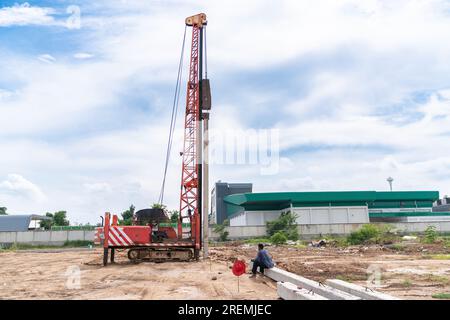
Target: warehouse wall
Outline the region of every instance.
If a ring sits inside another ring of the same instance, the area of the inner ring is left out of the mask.
[[[357,223],[368,223],[369,221],[368,209],[364,206],[355,206],[353,207],[321,207],[299,208],[293,208],[293,212],[297,215],[297,220],[296,220],[298,224],[334,224]]]
[[[368,209],[364,206],[353,206],[351,207],[312,207],[292,208],[293,213],[297,215],[296,223],[300,225],[317,224],[317,225],[334,224],[344,224],[348,223],[352,224],[359,223],[369,223]],[[271,221],[277,219],[283,210],[277,210],[275,211],[245,211],[235,216],[230,219],[230,226],[265,226],[267,221]],[[290,210],[289,208],[284,210]]]
[[[278,210],[275,211],[259,211],[243,212],[230,219],[230,226],[263,226],[267,223],[265,222],[274,220],[282,213]]]
[[[243,212],[236,215],[230,219],[230,226],[233,227],[242,226],[246,226],[247,224],[246,220],[247,221],[245,212]]]

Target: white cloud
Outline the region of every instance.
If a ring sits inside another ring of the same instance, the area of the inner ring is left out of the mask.
[[[112,190],[111,186],[107,183],[103,183],[99,182],[100,183],[86,183],[83,185],[85,189],[89,192],[111,192]]]
[[[211,165],[211,181],[254,182],[256,191],[282,190],[344,190],[387,189],[386,177],[395,177],[394,188],[415,189],[436,189],[450,195],[448,171],[449,94],[450,68],[450,43],[445,41],[450,25],[444,1],[313,1],[245,1],[234,1],[187,2],[179,4],[132,1],[122,4],[116,1],[84,7],[83,13],[93,6],[99,10],[110,9],[108,17],[82,16],[83,45],[65,59],[63,54],[44,49],[45,55],[30,58],[26,52],[16,52],[0,59],[1,83],[19,83],[18,88],[0,92],[0,118],[4,119],[0,135],[2,154],[0,158],[0,176],[19,171],[33,181],[39,181],[51,201],[39,204],[12,197],[6,203],[11,210],[41,212],[67,209],[71,219],[95,222],[104,211],[120,212],[133,203],[138,208],[147,207],[158,198],[162,173],[171,96],[165,97],[173,88],[186,13],[205,11],[210,19],[207,29],[209,73],[212,80],[214,105],[211,117],[211,128],[243,130],[251,127],[246,118],[259,127],[259,120],[279,128],[283,154],[278,175],[262,177],[258,166]],[[54,24],[53,11],[24,5],[16,8],[28,13],[12,15],[12,7],[0,9],[0,25],[37,24]],[[182,136],[177,131],[166,186],[166,199],[170,208],[177,208],[181,166],[177,153],[181,148]],[[259,77],[251,77],[252,72],[275,75],[271,80],[279,88],[260,87]],[[244,81],[253,88],[243,93],[249,104],[244,105],[235,94],[240,91],[239,81]],[[431,97],[419,103],[408,100],[417,91],[431,92]],[[391,115],[381,111],[385,107],[394,108],[404,103],[409,105]],[[122,119],[112,128],[104,124],[115,117]],[[145,123],[125,120],[129,114],[140,120],[144,114]],[[144,107],[152,108],[152,117],[139,111]],[[74,63],[73,59],[87,59],[89,63]],[[409,111],[418,115],[414,120],[408,120]],[[145,106],[134,103],[140,99],[147,101]],[[137,81],[145,90],[134,87]],[[179,118],[178,129],[184,122]],[[183,111],[183,97],[179,107]]]
[[[74,54],[74,58],[79,59],[89,59],[93,57],[94,55],[92,54],[82,52]]]
[[[307,176],[309,177],[282,179],[278,182],[276,187],[278,190],[289,191],[309,191],[318,189],[314,181],[311,177]]]
[[[301,145],[351,146],[377,146],[413,152],[420,148],[420,153],[427,151],[433,153],[445,151],[435,146],[444,145],[448,140],[446,134],[450,125],[450,100],[438,100],[439,90],[428,101],[420,106],[417,110],[425,117],[401,126],[387,122],[383,117],[354,115],[348,113],[316,120],[310,120],[304,121],[283,130],[282,148],[290,148]]]
[[[53,55],[47,54],[43,54],[38,56],[38,60],[43,61],[41,62],[52,63],[56,61],[56,60],[57,59],[52,56]]]
[[[46,200],[46,197],[39,187],[19,174],[8,174],[7,179],[1,182],[0,183],[0,193],[10,193],[15,196],[24,197],[29,200],[39,202]]]
[[[0,89],[0,101],[2,100],[6,100],[11,98],[13,97],[15,97],[13,96],[17,94],[17,92],[10,91],[8,90]]]
[[[26,2],[22,4],[16,4],[10,7],[4,7],[0,9],[0,26],[7,26],[18,25],[22,26],[27,25],[51,25],[55,24],[55,20],[51,15],[55,13],[55,10],[51,8],[47,7],[42,7],[32,6]]]

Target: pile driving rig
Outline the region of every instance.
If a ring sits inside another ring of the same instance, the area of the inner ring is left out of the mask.
[[[206,14],[202,13],[189,17],[185,21],[186,27],[192,27],[192,39],[188,80],[187,85],[186,106],[184,126],[184,143],[182,155],[182,166],[179,216],[176,229],[170,226],[166,213],[161,209],[146,209],[138,211],[133,218],[132,226],[119,225],[118,216],[106,212],[101,226],[96,229],[95,242],[102,245],[104,249],[103,260],[103,265],[107,266],[109,254],[110,262],[114,262],[115,249],[128,249],[128,258],[135,263],[144,260],[160,261],[169,260],[181,260],[185,261],[199,258],[199,254],[202,247],[202,196],[202,179],[207,182],[203,176],[208,177],[207,163],[203,164],[203,154],[208,152],[204,149],[207,144],[203,139],[202,127],[206,135],[211,107],[211,97],[209,81],[207,75],[203,78],[204,56],[206,65],[206,59],[205,28],[207,24]],[[205,198],[209,195],[206,188],[203,194]],[[180,59],[180,70],[182,64]]]

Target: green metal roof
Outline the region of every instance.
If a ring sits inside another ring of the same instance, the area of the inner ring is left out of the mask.
[[[265,202],[277,203],[288,202],[306,203],[317,202],[329,203],[329,202],[374,201],[393,201],[416,200],[423,200],[436,201],[439,197],[439,191],[397,191],[387,192],[365,191],[338,191],[336,192],[283,192],[261,193],[247,193],[230,195],[224,198],[224,201],[229,204],[240,205]]]
[[[393,191],[391,192],[387,191],[382,192],[376,192],[376,201],[405,201],[409,200],[416,201],[435,201],[439,199],[439,191]]]

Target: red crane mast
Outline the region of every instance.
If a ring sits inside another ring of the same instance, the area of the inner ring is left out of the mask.
[[[182,155],[182,171],[180,197],[180,211],[178,227],[178,235],[179,239],[183,238],[183,230],[182,225],[187,219],[190,224],[190,231],[186,231],[195,243],[195,248],[196,256],[201,248],[201,198],[202,146],[201,123],[202,119],[201,104],[202,61],[203,39],[203,27],[207,24],[206,15],[202,13],[186,19],[186,25],[192,27],[192,43],[191,47],[189,75],[187,86],[186,105],[184,133],[184,145]]]

